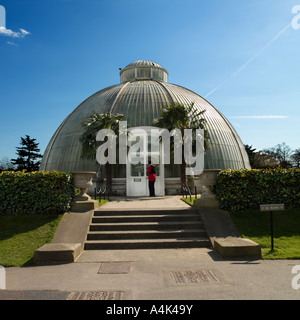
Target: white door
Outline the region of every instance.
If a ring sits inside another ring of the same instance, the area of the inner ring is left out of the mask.
[[[164,187],[164,167],[162,163],[162,145],[160,144],[159,152],[151,152],[150,144],[149,142],[151,139],[149,127],[143,127],[142,129],[148,133],[143,137],[139,136],[139,148],[134,150],[134,152],[130,152],[131,149],[129,150],[128,157],[126,175],[126,192],[127,196],[149,196],[149,190],[147,173],[148,165],[148,160],[151,160],[154,164],[156,170],[156,174],[157,178],[155,184],[155,196],[164,196],[165,192]],[[129,148],[131,145],[129,140],[129,142]]]

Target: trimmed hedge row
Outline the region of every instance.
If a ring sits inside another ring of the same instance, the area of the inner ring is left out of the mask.
[[[17,215],[26,214],[60,214],[68,211],[72,199],[75,193],[71,174],[63,172],[51,171],[32,172],[28,173],[24,172],[7,172],[9,171],[0,173],[0,215],[4,215],[13,214]]]
[[[219,173],[217,177],[217,183],[215,187],[215,191],[220,204],[220,208],[232,211],[242,211],[246,209],[259,209],[259,204],[273,204],[284,203],[286,208],[300,207],[300,169],[284,169],[278,168],[276,169],[230,170],[224,170]]]

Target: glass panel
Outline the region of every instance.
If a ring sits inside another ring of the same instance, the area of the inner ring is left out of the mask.
[[[117,165],[113,165],[112,168],[112,177],[115,178],[126,178],[126,165],[118,164]],[[103,167],[102,165],[101,167]]]
[[[181,175],[180,166],[179,164],[174,164],[172,161],[171,164],[165,166],[165,178],[171,178],[178,177],[178,179]]]
[[[151,77],[151,69],[149,68],[138,68],[137,71],[137,78],[140,79],[150,79]]]
[[[150,152],[154,153],[152,152],[158,153],[160,148],[160,144],[161,144],[159,140],[159,137],[154,137],[154,138],[149,135],[148,138],[148,150],[149,154]]]
[[[123,83],[128,81],[136,79],[135,78],[135,68],[131,68],[133,69],[125,70],[121,75],[121,82]]]
[[[161,80],[166,82],[168,81],[166,72],[163,72],[165,71],[159,69],[153,68],[153,79],[157,80]]]
[[[155,153],[149,153],[148,156],[148,160],[150,160],[153,165],[158,166],[159,166],[160,160],[160,155],[157,153],[153,154]]]
[[[130,132],[128,140],[128,145],[130,148],[129,152],[130,152],[133,154],[139,154],[144,152],[145,143],[144,142],[145,137],[143,134],[143,132],[137,129],[134,129],[136,130]]]
[[[138,163],[140,164],[131,164],[131,176],[134,177],[143,177],[144,175],[144,164]]]

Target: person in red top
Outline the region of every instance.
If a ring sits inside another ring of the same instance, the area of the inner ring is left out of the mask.
[[[148,174],[149,187],[150,197],[155,197],[155,188],[154,186],[156,179],[155,169],[153,165],[151,165],[151,161],[149,161],[148,164],[149,164],[147,172]]]

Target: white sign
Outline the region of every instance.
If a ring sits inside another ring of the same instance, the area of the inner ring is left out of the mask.
[[[263,204],[265,205],[260,205],[260,211],[281,211],[285,210],[284,204]]]

